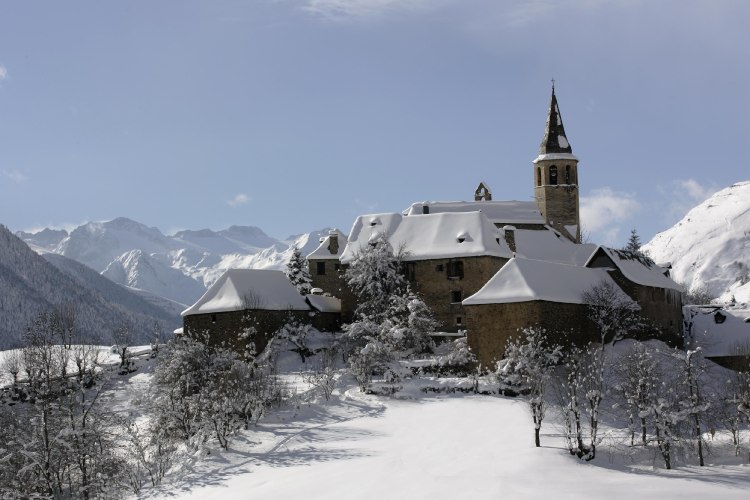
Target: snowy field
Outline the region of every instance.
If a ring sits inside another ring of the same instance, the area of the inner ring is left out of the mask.
[[[329,402],[302,406],[294,415],[291,411],[259,424],[256,429],[235,441],[230,452],[213,451],[184,476],[182,485],[166,484],[146,496],[151,498],[228,499],[256,498],[283,499],[401,499],[580,498],[747,498],[750,487],[750,464],[711,464],[707,467],[689,466],[666,472],[656,456],[652,463],[624,463],[621,452],[609,453],[604,443],[596,460],[587,464],[569,455],[555,426],[549,421],[542,433],[542,448],[533,447],[533,430],[526,405],[521,400],[492,396],[467,395],[423,397],[413,401],[363,395],[354,387]]]
[[[544,421],[541,449],[533,446],[533,428],[527,405],[524,400],[491,395],[447,394],[426,394],[417,389],[427,385],[456,384],[456,379],[416,379],[406,383],[403,399],[361,394],[352,379],[344,375],[330,402],[313,393],[299,372],[289,371],[281,376],[297,392],[296,404],[281,410],[274,410],[254,427],[234,438],[227,452],[211,445],[209,454],[193,458],[179,470],[173,470],[157,489],[144,489],[141,498],[216,499],[223,500],[253,498],[283,499],[434,499],[639,498],[748,498],[750,471],[746,445],[741,458],[732,457],[726,437],[719,433],[707,443],[716,452],[707,458],[707,467],[680,464],[672,471],[665,470],[661,458],[646,450],[632,455],[622,448],[622,430],[605,428],[596,460],[587,463],[569,455],[553,413]],[[132,411],[131,398],[147,388],[155,361],[144,358],[138,361],[138,370],[124,377],[114,376],[109,381],[108,406],[115,411]],[[299,369],[299,363],[288,358],[280,365]],[[118,358],[103,353],[103,357],[113,365]]]

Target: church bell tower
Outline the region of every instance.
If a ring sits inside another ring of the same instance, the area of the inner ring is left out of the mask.
[[[581,232],[579,215],[578,160],[573,154],[565,133],[553,82],[551,99],[545,131],[537,157],[534,161],[534,186],[535,200],[546,223],[575,243],[581,243]]]

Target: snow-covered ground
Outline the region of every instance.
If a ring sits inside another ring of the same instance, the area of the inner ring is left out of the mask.
[[[186,476],[183,486],[166,485],[149,496],[157,498],[222,499],[258,498],[289,499],[388,499],[588,498],[747,498],[750,481],[750,465],[729,465],[689,466],[670,471],[648,464],[622,464],[621,454],[609,454],[605,448],[594,462],[584,463],[568,454],[554,424],[543,426],[541,449],[533,446],[533,430],[526,406],[521,400],[492,396],[473,395],[424,397],[414,401],[362,395],[354,388],[329,403],[304,406],[294,418],[291,414],[263,424],[233,444],[234,450],[211,453]]]
[[[623,430],[605,427],[596,460],[586,463],[568,454],[555,415],[550,412],[542,428],[542,448],[533,447],[533,427],[525,400],[492,395],[422,393],[418,387],[457,384],[457,379],[418,379],[407,383],[399,398],[362,394],[350,377],[344,374],[330,402],[312,392],[300,369],[299,357],[290,353],[278,363],[286,371],[281,377],[297,392],[296,402],[280,410],[273,410],[254,427],[234,438],[226,452],[213,445],[209,454],[192,460],[180,470],[174,470],[157,489],[144,490],[140,497],[231,500],[248,498],[291,499],[380,499],[611,498],[747,498],[750,490],[750,468],[745,447],[741,458],[734,458],[721,432],[707,442],[714,451],[708,458],[706,467],[681,463],[672,471],[665,470],[660,458],[643,450],[631,455],[620,446]],[[148,387],[154,360],[139,360],[137,371],[124,377],[112,376],[107,406],[118,411],[129,411],[132,397]],[[116,357],[103,353],[108,363],[116,363]]]

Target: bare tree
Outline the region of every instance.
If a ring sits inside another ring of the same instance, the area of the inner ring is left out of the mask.
[[[589,319],[597,326],[602,346],[606,343],[613,344],[621,340],[631,333],[644,327],[645,323],[639,312],[640,308],[636,302],[629,297],[611,280],[604,280],[582,294],[583,303],[587,304]]]
[[[336,386],[338,379],[337,371],[335,367],[338,354],[334,348],[327,348],[320,352],[318,362],[313,371],[304,378],[310,385],[322,391],[327,402],[330,398],[332,393]]]
[[[129,373],[134,370],[129,355],[129,351],[133,341],[133,335],[130,326],[126,325],[121,325],[116,328],[113,334],[113,337],[118,354],[120,358],[120,365],[119,374],[125,374]]]

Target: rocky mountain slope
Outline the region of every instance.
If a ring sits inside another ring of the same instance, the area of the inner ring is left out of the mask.
[[[737,183],[718,192],[688,212],[686,216],[673,227],[657,235],[642,248],[657,263],[672,262],[672,277],[692,291],[704,288],[711,295],[727,303],[733,298],[738,302],[750,302],[750,181]]]
[[[28,245],[38,252],[62,255],[86,265],[116,283],[161,297],[185,306],[194,303],[215,280],[228,268],[282,269],[290,257],[292,244],[298,245],[304,255],[317,247],[321,237],[328,233],[328,229],[292,236],[284,240],[278,240],[267,235],[258,227],[232,226],[223,230],[184,230],[168,236],[155,227],[149,227],[127,218],[118,218],[110,221],[85,223],[71,231],[45,229],[35,233],[17,233]]]
[[[76,262],[59,255],[50,255],[45,259],[33,251],[21,240],[0,224],[0,320],[0,349],[17,346],[27,326],[42,312],[50,312],[62,304],[71,304],[75,311],[76,334],[84,338],[109,344],[114,327],[128,324],[133,334],[133,341],[141,343],[151,340],[154,323],[158,322],[166,333],[180,324],[179,316],[153,304]]]

